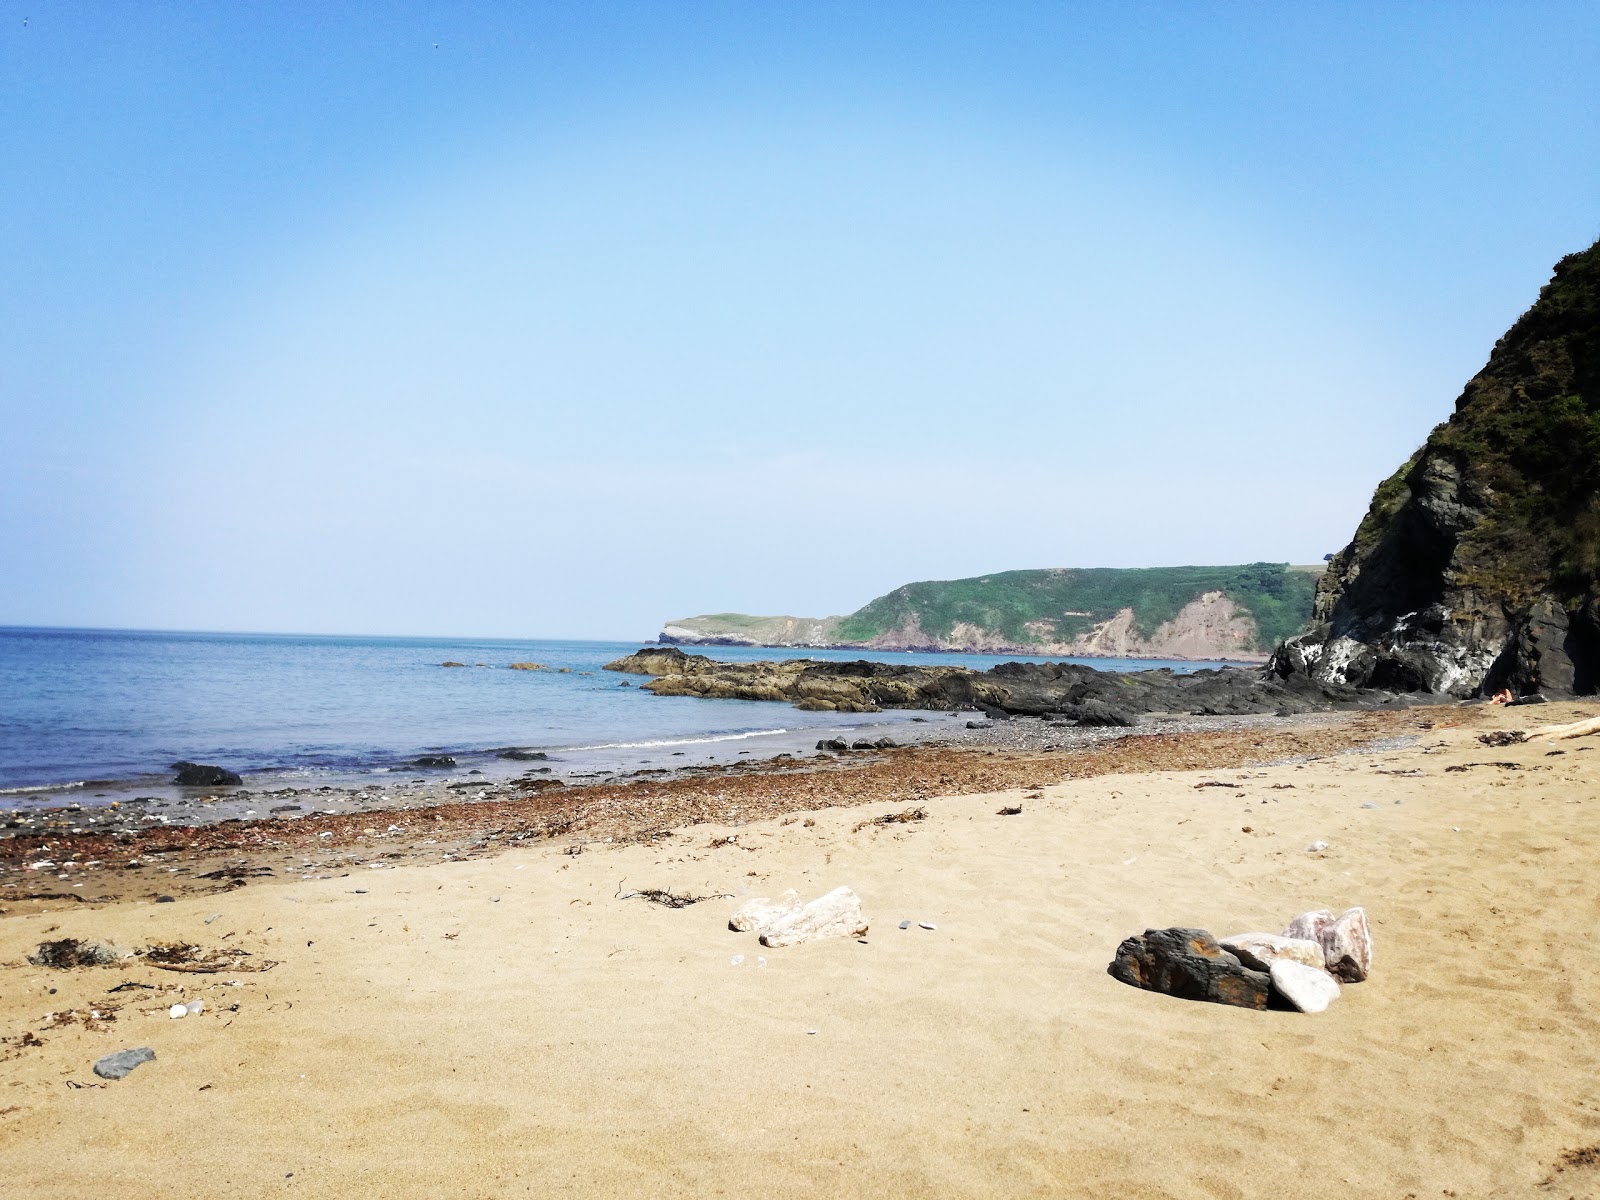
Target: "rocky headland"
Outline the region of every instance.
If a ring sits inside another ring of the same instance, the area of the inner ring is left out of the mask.
[[[1311,616],[1316,568],[1259,562],[1240,566],[1018,570],[965,579],[906,584],[845,616],[814,618],[719,613],[668,621],[658,638],[662,644],[854,649],[884,651],[969,652],[1039,656],[1264,661],[1274,644],[1303,627]]]
[[[1560,261],[1536,302],[1498,342],[1483,370],[1468,382],[1452,414],[1376,493],[1350,544],[1334,557],[1317,587],[1313,629],[1285,641],[1272,658],[1272,671],[1282,678],[1309,677],[1326,684],[1467,696],[1490,693],[1593,694],[1600,682],[1600,249],[1600,243]]]

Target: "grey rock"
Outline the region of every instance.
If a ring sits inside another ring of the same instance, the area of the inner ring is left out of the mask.
[[[1304,1013],[1321,1013],[1341,994],[1338,982],[1325,970],[1287,959],[1280,959],[1271,963],[1270,978],[1274,992],[1294,1009]]]
[[[1174,926],[1166,929],[1147,929],[1144,934],[1126,938],[1120,945],[1107,973],[1129,985],[1178,997],[1255,1009],[1265,1009],[1272,991],[1269,974],[1245,967],[1235,955],[1223,949],[1208,931]]]
[[[33,965],[61,969],[105,965],[116,962],[128,955],[110,944],[89,940],[68,939],[41,942],[34,953],[27,958]]]
[[[121,1080],[139,1065],[156,1059],[156,1055],[151,1047],[124,1050],[104,1057],[94,1063],[93,1070],[97,1076],[110,1080]]]
[[[174,780],[177,785],[208,787],[240,785],[243,780],[237,773],[215,765],[206,765],[180,761],[171,765],[177,773]]]

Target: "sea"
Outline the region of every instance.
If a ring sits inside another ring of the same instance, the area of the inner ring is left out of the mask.
[[[544,752],[558,776],[589,777],[646,764],[672,766],[811,747],[816,738],[885,731],[931,715],[899,711],[871,714],[806,712],[778,703],[654,696],[639,689],[643,677],[604,671],[603,664],[641,648],[638,642],[252,634],[0,627],[0,805],[53,801],[78,789],[108,793],[170,784],[174,761],[216,764],[241,773],[249,785],[303,786],[416,774],[415,758],[436,753],[453,756],[461,772],[488,773],[506,748]],[[982,670],[1003,661],[1045,661],[971,654],[872,652],[873,661],[958,665]],[[845,661],[863,658],[861,651],[796,651],[716,646],[701,651],[724,661],[801,657]],[[1224,664],[1143,660],[1076,660],[1103,670],[1171,669],[1182,673]],[[533,661],[548,670],[508,670],[510,663]]]

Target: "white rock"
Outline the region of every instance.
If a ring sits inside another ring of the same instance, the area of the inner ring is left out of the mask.
[[[173,1004],[168,1011],[169,1018],[174,1019],[180,1019],[189,1015],[189,1011],[185,1004]]]
[[[1335,921],[1322,931],[1321,941],[1328,969],[1335,977],[1346,982],[1359,982],[1365,980],[1370,972],[1373,951],[1371,934],[1364,908],[1354,907],[1341,914]]]
[[[734,931],[762,933],[777,920],[798,910],[802,906],[798,894],[794,889],[786,890],[776,901],[764,897],[748,900],[736,910],[729,919],[729,928]]]
[[[859,897],[848,887],[839,887],[775,921],[761,934],[760,942],[767,947],[782,947],[837,936],[860,937],[868,931],[868,924],[862,914]]]
[[[1315,941],[1320,945],[1322,941],[1322,931],[1334,922],[1335,916],[1331,911],[1324,909],[1303,913],[1292,919],[1282,932],[1282,937]]]
[[[1322,946],[1315,940],[1288,937],[1261,932],[1244,933],[1221,939],[1219,944],[1239,958],[1243,965],[1255,970],[1268,971],[1273,962],[1283,959],[1300,963],[1319,970],[1325,969],[1325,956]]]
[[[1296,1010],[1306,1013],[1321,1013],[1341,994],[1338,982],[1326,971],[1287,959],[1278,959],[1269,966],[1273,989]]]
[[[1319,840],[1309,844],[1306,848],[1306,852],[1311,853],[1320,853],[1328,849],[1328,842]]]

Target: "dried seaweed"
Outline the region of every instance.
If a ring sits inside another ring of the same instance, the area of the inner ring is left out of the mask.
[[[732,896],[726,893],[697,896],[686,894],[677,894],[663,889],[649,888],[622,893],[620,881],[615,898],[622,899],[639,898],[674,909],[680,909],[712,899],[728,899]]]
[[[853,828],[852,832],[857,832],[862,829],[874,826],[887,826],[897,824],[906,824],[927,819],[928,814],[925,808],[916,807],[906,809],[896,813],[889,813],[873,819],[859,823]]]

